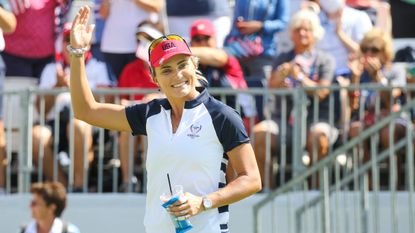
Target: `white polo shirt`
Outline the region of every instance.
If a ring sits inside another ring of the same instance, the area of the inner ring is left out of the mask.
[[[189,192],[195,195],[203,196],[216,191],[226,185],[225,175],[228,162],[227,152],[244,143],[249,143],[249,139],[240,117],[235,110],[210,96],[206,89],[201,89],[201,94],[194,100],[186,102],[184,111],[178,129],[173,134],[171,122],[171,107],[167,99],[158,99],[145,104],[134,105],[126,108],[126,115],[134,135],[141,134],[148,136],[148,147],[146,164],[147,172],[147,188],[146,211],[144,221],[147,233],[174,233],[175,229],[167,212],[161,205],[160,195],[170,192],[166,174],[170,175],[172,185],[182,185],[185,192]],[[191,232],[198,233],[217,233],[228,232],[228,224],[229,218],[228,205],[218,208],[209,210],[190,218],[193,228]]]

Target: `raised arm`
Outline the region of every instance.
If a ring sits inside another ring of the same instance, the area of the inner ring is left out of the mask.
[[[121,105],[108,104],[96,102],[88,83],[86,75],[84,57],[83,55],[79,55],[71,54],[70,75],[70,89],[72,105],[75,117],[88,123],[100,127],[114,130],[125,131],[131,131],[130,127],[125,114],[125,107]],[[91,43],[92,33],[95,25],[88,25],[88,20],[90,12],[89,7],[85,6],[80,9],[73,22],[70,42],[72,49],[80,49],[88,47]]]
[[[191,47],[191,52],[192,50],[193,55],[199,58],[201,64],[216,67],[222,67],[226,64],[228,60],[228,56],[224,50],[216,48],[204,47]]]

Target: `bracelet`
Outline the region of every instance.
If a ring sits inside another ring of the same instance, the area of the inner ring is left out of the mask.
[[[73,48],[69,43],[66,48],[68,52],[72,55],[76,56],[77,57],[82,57],[88,50],[88,48],[87,47],[79,48]]]

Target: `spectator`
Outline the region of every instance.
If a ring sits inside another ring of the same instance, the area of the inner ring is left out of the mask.
[[[215,46],[222,48],[224,41],[230,30],[231,26],[231,21],[230,17],[231,13],[229,1],[215,0],[200,0],[196,1],[180,0],[167,0],[166,3],[167,16],[168,16],[169,33],[172,33],[182,35],[185,40],[189,41],[190,38],[189,29],[194,21],[203,18],[210,20],[213,24],[215,28],[215,39],[217,44]]]
[[[275,33],[285,29],[289,13],[287,0],[261,0],[257,1],[249,0],[237,0],[235,6],[232,26],[231,31],[228,37],[242,37],[246,35],[260,35],[262,39],[263,52],[261,55],[247,59],[238,59],[243,70],[245,79],[249,87],[265,87],[266,85],[268,72],[267,74],[266,68],[271,66],[273,57],[277,55],[276,46],[276,40]],[[263,97],[256,97],[256,102],[258,117],[260,121],[264,118],[263,109]]]
[[[42,146],[44,151],[43,164],[44,174],[48,180],[53,180],[54,163],[53,152],[53,136],[55,123],[53,107],[59,113],[59,137],[58,152],[69,152],[69,137],[70,127],[74,127],[74,178],[73,191],[81,192],[84,179],[84,147],[87,148],[87,159],[90,163],[93,159],[92,136],[92,127],[84,122],[73,118],[73,125],[70,125],[70,97],[69,93],[62,93],[57,96],[51,95],[44,96],[44,112],[47,117],[46,122],[47,126],[35,125],[33,128],[33,148],[34,162],[39,164],[39,151]],[[70,56],[67,50],[63,49],[56,62],[47,65],[42,73],[39,86],[41,88],[48,89],[69,87],[69,74]],[[86,71],[89,75],[88,80],[90,87],[97,88],[109,87],[110,83],[106,69],[105,64],[94,59],[89,51],[85,56],[86,66]],[[67,23],[64,27],[62,48],[66,48],[70,39],[70,30],[71,24]],[[61,168],[60,168],[58,180],[64,184],[68,184]],[[37,96],[37,108],[40,113],[40,107],[41,97]]]
[[[104,58],[115,76],[117,81],[120,76],[122,71],[125,66],[136,59],[135,53],[137,48],[137,43],[135,39],[135,29],[138,23],[150,17],[150,13],[159,13],[164,4],[164,1],[160,0],[147,1],[143,0],[129,1],[131,0],[116,0],[112,1],[108,0],[103,0],[101,4],[100,13],[102,18],[106,20],[105,26],[102,37],[101,46],[101,50],[104,54]]]
[[[3,58],[7,67],[6,76],[23,76],[40,78],[43,68],[54,59],[55,47],[55,7],[62,6],[66,3],[66,0],[29,0],[25,1],[11,0],[12,10],[16,17],[17,21],[17,26],[15,32],[9,35],[5,35],[6,46],[3,54]]]
[[[30,205],[33,220],[26,226],[21,229],[21,233],[37,233],[48,232],[55,233],[59,232],[74,233],[80,233],[80,230],[73,224],[61,219],[62,214],[66,207],[67,203],[67,196],[65,188],[60,182],[46,182],[44,183],[34,183],[31,188],[32,198]]]
[[[138,25],[136,32],[136,39],[138,43],[136,54],[137,58],[126,66],[122,72],[118,82],[118,87],[123,88],[133,88],[154,89],[158,89],[158,86],[153,82],[147,61],[148,61],[148,48],[152,40],[153,40],[162,36],[161,29],[159,24],[155,24],[150,21],[146,20]],[[120,163],[122,175],[122,182],[119,189],[121,192],[125,192],[129,190],[128,188],[130,184],[131,186],[130,190],[134,191],[138,191],[139,187],[138,180],[135,176],[130,177],[129,164],[129,142],[130,134],[126,132],[120,132],[119,143]],[[125,106],[131,105],[138,102],[143,103],[157,97],[158,93],[154,95],[134,95],[133,100],[127,95],[121,96],[121,104]],[[143,136],[139,135],[135,137],[134,155],[138,154],[137,151],[143,151]]]
[[[352,59],[349,64],[352,74],[351,83],[357,85],[364,83],[375,83],[382,86],[404,87],[406,84],[406,73],[404,67],[397,64],[393,64],[393,54],[392,39],[389,34],[379,29],[375,28],[366,33],[360,44],[360,48],[361,54]],[[402,94],[401,89],[397,88],[390,91],[375,91],[361,90],[351,91],[349,95],[352,114],[352,121],[349,134],[350,138],[357,137],[360,132],[374,124],[378,120],[389,115],[392,112],[399,110]],[[395,126],[393,136],[395,143],[406,136],[406,127],[413,127],[403,116],[394,121]],[[384,149],[389,148],[389,126],[380,130],[379,138],[380,146]],[[359,104],[365,104],[365,114],[363,119],[360,119],[358,114]],[[380,111],[376,112],[376,99],[380,97]],[[366,147],[365,160],[368,160],[370,156]],[[362,95],[366,99],[364,102],[360,101]],[[398,159],[402,156],[397,156]]]
[[[5,146],[6,146],[4,130],[3,113],[3,99],[1,94],[0,96],[0,195],[5,193],[5,167],[8,161],[6,161]],[[16,27],[16,19],[14,15],[8,10],[7,11],[7,6],[0,5],[0,51],[2,51],[5,47],[3,35],[3,31],[6,33],[10,33],[14,31]],[[6,71],[6,67],[0,53],[0,90],[2,90]]]
[[[329,86],[332,82],[334,75],[334,62],[332,57],[326,53],[315,48],[315,44],[323,35],[324,31],[321,26],[317,15],[309,10],[301,10],[292,17],[289,24],[289,29],[294,46],[293,50],[287,53],[282,53],[275,59],[271,76],[268,84],[269,88],[296,88],[300,86],[307,87],[320,87]],[[254,148],[261,174],[263,182],[269,182],[271,189],[275,184],[271,173],[270,180],[265,181],[265,167],[273,164],[265,164],[266,158],[266,138],[267,134],[271,134],[271,154],[274,155],[277,150],[281,145],[277,145],[280,141],[278,137],[284,137],[287,142],[287,146],[291,148],[299,145],[293,145],[292,136],[293,125],[300,120],[295,118],[290,113],[292,109],[292,100],[288,98],[287,110],[286,114],[280,111],[282,104],[282,97],[277,97],[275,110],[272,120],[261,122],[254,127],[255,143]],[[329,91],[325,89],[319,89],[315,91],[319,98],[319,103],[314,103],[313,99],[314,95],[314,91],[307,92],[308,102],[312,104],[307,104],[307,139],[307,149],[310,155],[314,148],[317,144],[318,160],[328,153],[329,145],[336,141],[338,133],[336,129],[328,124],[329,109],[328,98]],[[319,113],[317,122],[313,122],[312,112],[314,104],[318,104],[319,108]],[[280,121],[287,125],[287,130],[286,135],[282,135],[280,131]],[[281,118],[286,115],[286,119]],[[270,167],[269,171],[273,171]]]
[[[325,35],[316,45],[316,47],[330,54],[335,58],[336,70],[336,76],[342,75],[345,76],[349,76],[350,72],[348,66],[348,58],[350,54],[356,53],[359,49],[359,44],[365,33],[373,27],[367,14],[358,10],[352,8],[345,5],[344,0],[314,0],[313,2],[317,3],[320,6],[321,10],[319,14],[321,23],[325,31]]]

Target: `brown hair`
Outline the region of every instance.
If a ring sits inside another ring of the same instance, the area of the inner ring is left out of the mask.
[[[383,31],[378,28],[373,28],[373,29],[367,32],[364,36],[360,43],[360,48],[364,47],[366,45],[374,43],[372,42],[377,42],[381,45],[382,63],[384,64],[388,64],[392,62],[394,57],[392,38],[390,34]]]
[[[47,206],[54,204],[56,206],[55,213],[54,213],[56,217],[60,217],[66,206],[67,197],[65,188],[61,183],[57,182],[48,182],[40,183],[41,182],[32,184],[31,189],[31,193],[34,194],[38,194],[45,202]]]

